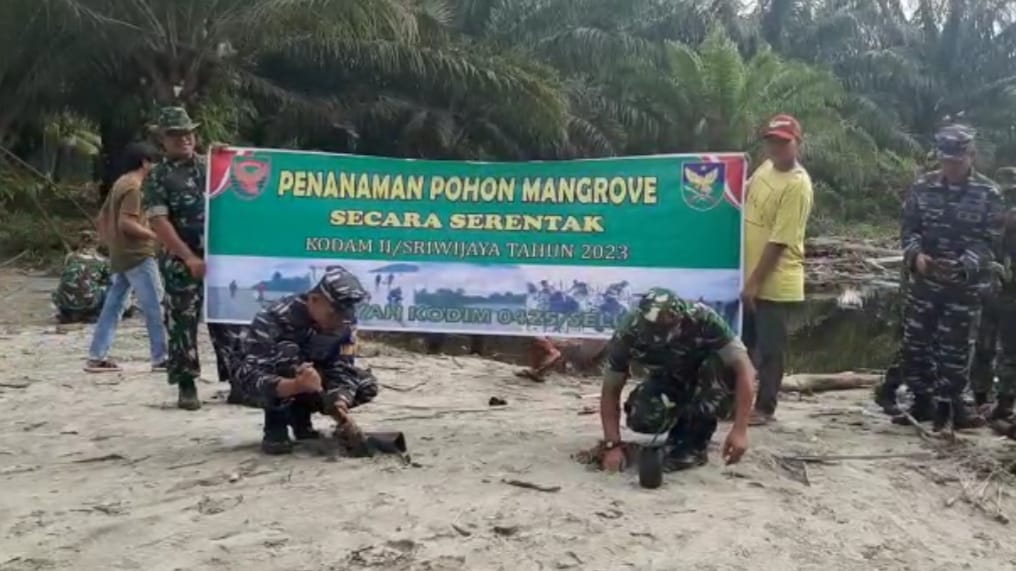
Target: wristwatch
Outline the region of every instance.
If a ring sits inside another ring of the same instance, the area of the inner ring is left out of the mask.
[[[604,440],[603,445],[604,450],[610,450],[620,446],[621,442],[618,441]]]

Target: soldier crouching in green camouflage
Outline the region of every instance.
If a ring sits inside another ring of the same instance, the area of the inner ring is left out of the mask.
[[[57,319],[62,323],[90,323],[96,320],[103,306],[106,291],[111,279],[111,274],[108,260],[96,250],[97,242],[93,231],[82,232],[80,246],[65,257],[58,286],[51,296],[52,301],[57,310]]]
[[[193,123],[183,108],[171,107],[160,111],[159,127],[166,158],[146,176],[143,190],[145,210],[153,230],[166,249],[160,261],[160,268],[165,284],[165,319],[168,338],[168,381],[179,388],[178,408],[196,411],[201,406],[195,383],[200,374],[197,337],[203,298],[203,284],[206,268],[204,260],[206,161],[196,153],[195,130],[199,124]],[[223,354],[225,348],[232,344],[232,328],[226,325],[209,324],[209,333],[218,357],[220,381],[229,381],[228,359]]]
[[[633,362],[641,365],[647,372],[647,378],[632,391],[624,407],[629,428],[638,433],[667,435],[668,450],[664,464],[665,469],[678,471],[707,463],[707,448],[718,422],[717,411],[722,391],[713,376],[701,374],[703,364],[712,356],[718,356],[736,375],[736,410],[733,425],[722,448],[722,456],[728,464],[738,462],[747,448],[747,429],[752,407],[755,372],[744,345],[718,314],[708,307],[681,299],[668,289],[652,288],[639,302],[637,308],[622,320],[607,348],[607,362],[601,398],[601,418],[604,435],[602,464],[605,471],[623,470],[624,457],[620,434],[620,396]]]

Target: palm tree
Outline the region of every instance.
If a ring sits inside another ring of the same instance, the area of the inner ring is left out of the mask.
[[[449,39],[445,25],[452,14],[443,0],[71,0],[56,0],[73,10],[82,28],[92,39],[83,73],[100,76],[111,91],[99,100],[85,103],[98,117],[105,145],[125,143],[121,122],[136,126],[156,105],[185,104],[203,125],[208,139],[235,139],[240,125],[255,123],[254,137],[292,144],[337,147],[352,146],[357,140],[408,141],[392,132],[393,125],[415,125],[417,136],[426,133],[432,139],[400,148],[380,146],[381,152],[419,156],[432,146],[444,149],[467,146],[483,133],[491,138],[514,129],[514,144],[528,136],[554,139],[562,126],[564,105],[552,74],[538,67],[487,52],[459,50]]]
[[[63,88],[62,75],[66,69],[67,56],[74,51],[69,47],[73,38],[61,32],[65,23],[66,14],[40,0],[6,0],[0,7],[0,144],[6,144],[19,123],[19,119],[29,118],[59,105],[59,95]]]
[[[909,132],[911,141],[927,141],[943,121],[960,119],[976,124],[985,136],[982,150],[1003,160],[1016,160],[1013,134],[1016,129],[1016,6],[1004,0],[974,0],[920,1],[910,17],[897,0],[826,0],[818,2],[782,0],[782,4],[794,4],[793,17],[785,17],[780,24],[788,40],[780,40],[785,54],[831,68],[856,97],[868,100],[866,105],[883,118],[874,125],[898,122],[906,128],[904,133],[881,132],[880,144],[900,151],[913,145],[905,135]],[[773,12],[763,14],[763,18],[780,16]]]
[[[643,99],[626,87],[626,78],[632,70],[661,65],[664,57],[663,40],[677,40],[698,44],[712,24],[719,22],[735,37],[746,37],[733,0],[457,0],[455,26],[470,39],[470,45],[486,45],[500,53],[511,53],[539,62],[556,70],[563,79],[563,89],[569,103],[564,136],[549,153],[551,157],[603,156],[628,152],[633,142],[656,136],[660,128],[659,120],[642,108]]]

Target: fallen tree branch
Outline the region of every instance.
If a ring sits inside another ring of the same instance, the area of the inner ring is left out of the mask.
[[[484,413],[493,413],[499,411],[510,410],[504,407],[492,407],[494,408],[474,409],[454,409],[437,411],[432,414],[424,415],[410,415],[385,418],[384,422],[411,420],[421,420],[439,418],[449,415]]]
[[[28,254],[30,250],[25,250],[13,257],[1,263],[0,264],[0,268],[2,268],[12,264],[16,262]]]
[[[501,481],[508,485],[542,492],[553,493],[561,490],[561,486],[546,486],[519,480],[508,480],[506,479]]]
[[[423,381],[407,387],[402,387],[388,384],[384,383],[380,383],[380,387],[387,389],[398,392],[410,392],[425,385],[429,382],[429,378],[428,380]]]
[[[869,388],[874,386],[881,381],[882,376],[878,374],[846,372],[831,374],[801,374],[791,375],[785,378],[781,387],[781,392],[789,392],[808,393]]]
[[[822,463],[853,460],[872,460],[895,459],[931,459],[935,457],[934,453],[926,452],[913,452],[909,453],[862,454],[830,455],[811,455],[789,456],[781,456],[785,460],[809,463]]]
[[[909,411],[902,410],[901,413],[915,429],[920,437],[929,443],[936,444],[936,440],[933,434],[930,432],[915,419]]]
[[[874,257],[894,257],[902,254],[899,250],[874,246],[866,244],[845,241],[833,238],[823,238],[819,237],[807,240],[806,246],[808,250],[817,251],[833,250],[840,252],[851,252],[868,255]]]

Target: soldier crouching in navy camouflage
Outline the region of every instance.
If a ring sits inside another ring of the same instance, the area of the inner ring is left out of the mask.
[[[257,314],[242,340],[242,353],[234,362],[233,389],[244,402],[258,401],[264,408],[264,434],[261,449],[268,454],[284,454],[292,451],[293,444],[288,435],[291,426],[296,440],[318,439],[320,435],[313,428],[311,417],[315,411],[332,415],[341,427],[350,421],[349,410],[374,399],[378,391],[377,381],[370,373],[354,366],[356,305],[369,297],[355,276],[339,266],[329,270],[310,292],[278,300]]]
[[[179,386],[178,408],[196,411],[201,406],[195,382],[200,375],[197,336],[203,302],[203,281],[206,271],[204,258],[205,224],[206,161],[196,153],[195,124],[183,108],[171,107],[160,111],[159,126],[166,157],[146,176],[143,188],[145,210],[153,230],[166,250],[160,260],[160,269],[165,285],[164,305],[168,344],[168,383]],[[229,381],[229,364],[226,350],[232,344],[237,328],[222,324],[208,324],[208,331],[217,356],[219,381]]]
[[[936,134],[936,144],[942,169],[922,176],[913,186],[905,202],[902,219],[901,238],[905,264],[912,273],[905,302],[901,368],[904,381],[914,394],[914,403],[909,415],[919,422],[933,420],[936,429],[943,429],[950,420],[956,429],[983,426],[984,420],[965,406],[961,398],[968,383],[973,345],[980,317],[983,287],[989,277],[1002,236],[1004,210],[1001,195],[992,181],[973,170],[974,132],[968,126],[952,125]],[[909,419],[902,415],[893,420],[904,425]]]
[[[717,413],[722,391],[712,376],[702,375],[703,366],[710,357],[717,356],[736,374],[735,396],[736,408],[733,425],[722,447],[722,456],[727,463],[737,463],[747,448],[747,429],[752,407],[755,372],[744,345],[721,317],[708,307],[681,299],[669,290],[654,287],[638,302],[638,306],[622,320],[607,348],[607,361],[601,399],[601,418],[604,436],[602,465],[606,471],[623,470],[624,457],[620,434],[620,396],[633,362],[641,365],[648,373],[647,378],[633,389],[624,406],[628,427],[637,433],[667,435],[668,449],[663,468],[670,470],[686,469],[707,463],[707,448],[718,422]]]

